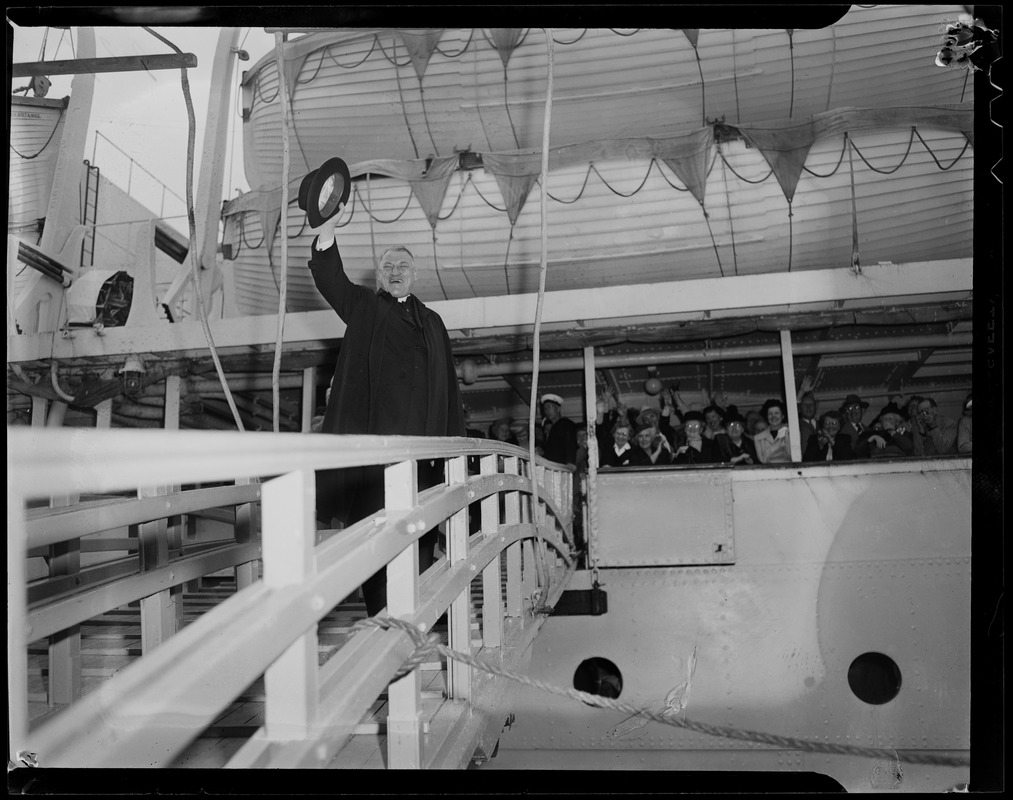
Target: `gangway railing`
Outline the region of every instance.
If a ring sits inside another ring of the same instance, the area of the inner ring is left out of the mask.
[[[238,767],[324,767],[338,755],[377,698],[387,690],[388,768],[463,767],[483,745],[491,749],[509,713],[508,688],[465,663],[448,661],[446,700],[428,720],[422,715],[419,669],[393,680],[415,648],[411,636],[398,628],[362,627],[319,667],[316,624],[370,575],[387,566],[388,614],[428,632],[446,612],[450,649],[484,657],[507,669],[522,666],[542,621],[572,575],[572,471],[564,466],[530,458],[522,448],[491,441],[464,438],[335,436],[268,433],[8,429],[8,630],[11,763],[61,767],[166,767],[259,677],[265,678],[265,723],[226,764]],[[244,575],[235,594],[174,634],[144,646],[142,656],[41,724],[29,725],[27,644],[132,601],[156,598],[196,578],[229,567]],[[30,596],[26,557],[46,547],[79,550],[90,534],[126,525],[140,526],[139,551],[176,554],[141,572],[106,567],[101,580],[75,591]],[[386,504],[381,512],[340,531],[317,531],[314,471],[384,464]],[[172,535],[180,514],[235,505],[236,537],[186,554]],[[418,539],[437,525],[446,534],[446,556],[418,575]],[[446,482],[421,492],[417,489],[417,461],[444,458]],[[481,581],[481,638],[473,645],[471,625],[472,581]],[[74,502],[89,493],[126,493],[136,496]],[[179,485],[226,483],[179,492]],[[249,569],[261,559],[263,579]]]

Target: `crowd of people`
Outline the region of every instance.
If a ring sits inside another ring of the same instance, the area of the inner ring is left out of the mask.
[[[770,398],[757,410],[743,414],[734,406],[712,397],[702,411],[688,408],[673,388],[660,392],[660,408],[630,409],[609,389],[597,399],[595,427],[601,467],[615,467],[684,464],[716,464],[743,465],[793,462],[787,406],[780,398]],[[905,401],[896,395],[868,422],[870,403],[851,393],[839,407],[821,411],[810,380],[805,379],[797,399],[801,461],[818,462],[971,453],[971,395],[965,399],[959,421],[941,414],[934,398],[915,395]]]

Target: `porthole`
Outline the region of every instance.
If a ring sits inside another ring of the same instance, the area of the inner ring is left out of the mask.
[[[848,683],[854,695],[864,702],[874,705],[882,705],[894,699],[900,691],[902,680],[900,669],[894,660],[884,654],[876,652],[867,652],[854,659],[848,670]]]
[[[622,675],[618,667],[610,660],[600,657],[592,657],[581,662],[573,675],[573,685],[576,690],[612,699],[618,698],[622,692],[623,682]]]

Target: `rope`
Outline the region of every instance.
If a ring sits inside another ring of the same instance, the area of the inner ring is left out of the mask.
[[[452,217],[460,203],[465,189],[471,181],[471,175],[469,172],[466,177],[462,179],[464,183],[460,186],[458,195],[452,207],[444,217],[437,214],[437,219],[441,221],[449,219]],[[460,170],[455,174],[461,175]]]
[[[419,151],[411,128],[406,109],[404,96],[400,79],[399,67],[404,65],[397,64],[396,57],[397,40],[394,38],[393,45],[395,60],[387,59],[395,66],[395,75],[398,88],[400,101],[403,115],[416,159],[419,159]],[[386,57],[386,54],[381,44],[380,48]]]
[[[463,55],[469,48],[474,37],[474,29],[470,29],[468,41],[467,41],[459,52],[453,54],[443,51],[438,44],[434,47],[435,51],[446,58],[451,59],[457,58]]]
[[[970,145],[970,141],[965,137],[965,142],[961,151],[955,159],[948,166],[944,167],[940,162],[931,149],[918,132],[916,128],[912,128],[913,132],[933,159],[939,169],[943,171],[946,171],[953,167],[962,157]]]
[[[520,148],[520,144],[510,111],[508,93],[508,83],[507,68],[504,64],[503,73],[504,101],[504,106],[513,135],[516,148]]]
[[[43,145],[41,149],[33,155],[27,156],[18,151],[12,144],[9,144],[10,149],[17,155],[24,160],[33,160],[43,153],[51,143],[60,124],[64,111],[63,107],[59,111],[57,119],[51,131],[47,140]]]
[[[382,51],[382,45],[379,44],[378,36],[374,35],[373,42],[369,51],[360,61],[352,65],[346,65],[341,63],[331,54],[331,45],[324,49],[324,53],[329,57],[334,64],[340,68],[347,69],[354,69],[361,65],[372,53],[379,45]]]
[[[892,174],[898,170],[904,165],[910,152],[912,147],[916,129],[912,126],[907,149],[901,161],[897,166],[890,170],[883,170],[875,168],[864,156],[859,149],[854,143],[853,139],[850,139],[851,146],[865,164],[872,170],[880,174],[888,175]]]
[[[436,248],[436,237],[435,226],[431,227],[432,234],[433,252],[434,262],[434,266],[441,290],[445,300],[449,299],[443,283],[441,274],[439,269]]]
[[[955,766],[969,766],[969,759],[965,757],[914,753],[902,753],[890,748],[878,748],[823,742],[699,722],[663,712],[657,711],[574,689],[567,689],[517,673],[442,644],[440,635],[435,633],[426,634],[410,623],[402,619],[368,617],[353,624],[352,631],[375,626],[383,630],[394,628],[408,634],[417,648],[395,675],[394,680],[408,674],[422,664],[431,661],[434,653],[456,660],[493,675],[505,678],[555,695],[572,698],[593,706],[641,716],[656,722],[711,736],[769,745],[782,749],[895,760],[907,763]]]
[[[280,432],[280,369],[287,305],[288,242],[287,225],[289,193],[291,116],[284,73],[284,49],[285,33],[275,31],[275,48],[279,78],[280,105],[282,121],[282,135],[283,149],[281,214],[279,220],[281,236],[281,256],[277,330],[272,371],[272,388],[273,428],[274,432]]]
[[[227,382],[213,339],[208,321],[207,312],[200,283],[197,238],[193,197],[193,172],[196,122],[187,73],[184,66],[181,70],[181,81],[188,117],[188,138],[186,170],[186,195],[188,226],[191,245],[189,249],[191,272],[198,314],[215,368],[238,429],[245,432],[242,420]],[[184,54],[176,45],[147,26],[142,28],[174,50],[179,56]]]
[[[554,81],[554,54],[551,28],[544,28],[547,58],[547,78],[542,147],[540,205],[541,258],[539,273],[539,284],[533,333],[533,364],[529,421],[529,466],[532,489],[531,502],[531,513],[536,535],[536,546],[535,562],[539,586],[547,587],[547,569],[544,562],[545,549],[539,523],[540,507],[539,503],[535,443],[536,411],[538,407],[538,383],[540,356],[540,332],[547,272],[548,226],[548,198],[547,183],[548,179],[552,105]]]
[[[844,153],[847,147],[848,137],[847,132],[842,139],[842,150],[837,164],[830,173],[824,174],[817,173],[803,165],[803,170],[816,177],[821,178],[825,178],[833,176],[839,168],[843,160]]]
[[[378,265],[378,261],[375,241],[374,226],[374,220],[370,210],[372,205],[371,192],[371,175],[367,172],[366,176],[367,210],[367,216],[369,220],[369,224],[371,251],[374,270],[375,271]]]
[[[729,227],[731,235],[731,242],[733,257],[733,266],[735,275],[738,275],[737,262],[737,256],[734,237],[733,219],[730,201],[730,195],[728,190],[727,173],[723,167],[722,175],[725,191],[726,205],[728,216]],[[718,143],[716,148],[720,154],[720,143]]]
[[[700,204],[711,240],[713,249],[717,260],[721,277],[725,277],[725,275],[718,248],[713,232],[709,216],[703,204]]]
[[[735,28],[731,28],[732,48],[733,72],[733,84],[735,96],[736,114],[736,118],[735,119],[737,123],[741,121],[741,117],[737,79],[736,49],[735,42]]]
[[[774,173],[772,168],[762,179],[756,180],[750,180],[738,174],[731,166],[728,162],[723,153],[719,152],[720,158],[726,167],[740,180],[746,183],[755,184],[763,183],[765,181]]]
[[[793,29],[786,29],[789,40],[790,61],[791,71],[791,86],[789,112],[789,120],[793,115],[793,111],[795,88],[795,68],[793,42]]]
[[[440,155],[439,151],[431,130],[425,101],[422,77],[419,77],[419,89],[423,115],[427,132],[433,145],[435,156],[439,157]]]
[[[566,46],[574,44],[580,41],[587,34],[588,30],[586,27],[577,38],[571,41],[565,42],[560,41],[557,39],[553,40],[555,44]]]
[[[845,139],[848,144],[850,177],[850,181],[852,212],[852,243],[853,247],[852,258],[852,267],[857,269],[860,263],[859,242],[859,238],[857,222],[857,209],[856,190],[854,174],[853,159],[851,152],[854,148],[853,141],[846,132]]]

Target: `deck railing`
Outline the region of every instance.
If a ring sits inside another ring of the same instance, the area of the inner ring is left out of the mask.
[[[8,429],[8,629],[11,762],[56,766],[167,766],[261,675],[265,682],[265,724],[235,755],[228,766],[326,766],[342,748],[379,695],[388,690],[388,767],[467,766],[478,742],[497,734],[509,711],[501,708],[504,686],[453,659],[447,664],[447,699],[435,718],[422,719],[419,669],[391,682],[415,647],[405,631],[373,627],[357,631],[325,664],[318,666],[316,624],[370,575],[387,565],[388,613],[426,631],[447,611],[449,647],[512,665],[523,658],[548,606],[560,595],[572,570],[572,472],[540,459],[533,467],[539,505],[532,509],[532,463],[520,447],[464,438],[333,436],[261,433]],[[81,622],[140,599],[143,656],[82,697],[73,637]],[[385,464],[386,509],[339,532],[316,530],[314,470]],[[50,671],[69,673],[61,683],[68,707],[42,723],[30,727],[27,697],[27,644],[49,637]],[[237,569],[237,593],[176,633],[171,617],[172,593],[185,583],[232,566]],[[179,516],[221,507],[236,507],[234,537],[185,548]],[[437,525],[446,534],[446,556],[418,575],[418,539]],[[419,492],[416,463],[445,458],[446,482]],[[129,555],[86,570],[79,569],[83,550],[123,547]],[[34,583],[26,579],[27,556],[50,548],[50,578]],[[137,525],[135,540],[88,546],[90,533]],[[471,589],[481,579],[482,617],[480,649],[472,646]],[[136,493],[102,501],[79,501],[82,494]],[[212,482],[230,485],[179,491],[177,487]],[[469,518],[475,503],[481,510],[477,526]],[[263,580],[254,572],[261,558]]]

